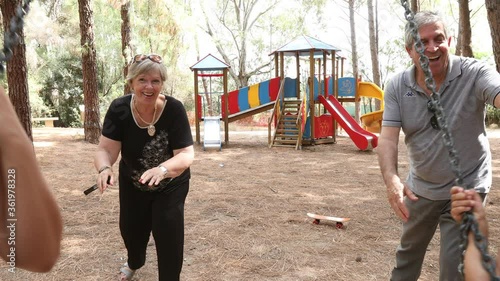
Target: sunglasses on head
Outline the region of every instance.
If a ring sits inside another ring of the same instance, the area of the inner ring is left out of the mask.
[[[162,57],[158,55],[154,54],[145,55],[143,54],[138,54],[134,56],[132,63],[138,63],[143,61],[147,59],[148,59],[154,62],[158,63],[162,63]]]
[[[430,99],[427,103],[427,107],[429,111],[433,113],[433,115],[430,120],[431,127],[434,129],[439,130],[440,130],[440,128],[439,123],[435,114],[435,111],[434,106],[431,100]]]

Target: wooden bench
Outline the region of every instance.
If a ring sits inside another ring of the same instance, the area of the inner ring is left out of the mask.
[[[57,117],[43,117],[39,118],[32,118],[32,122],[39,122],[44,121],[45,125],[45,127],[54,127],[54,123],[53,122],[60,119]]]

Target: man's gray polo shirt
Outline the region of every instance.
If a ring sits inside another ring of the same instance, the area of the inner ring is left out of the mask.
[[[485,103],[493,104],[494,99],[500,91],[500,74],[493,69],[474,59],[450,55],[450,62],[447,76],[439,91],[441,104],[444,109],[447,124],[452,136],[460,161],[460,168],[463,173],[465,186],[474,186],[479,192],[488,192],[492,182],[491,161],[491,154],[484,123],[485,113]],[[432,127],[430,123],[433,113],[428,110],[427,103],[431,98],[417,85],[415,78],[415,67],[413,66],[395,76],[390,82],[385,92],[385,107],[383,117],[382,126],[401,127],[404,133],[410,162],[410,167],[407,182],[410,189],[415,193],[423,197],[433,200],[446,200],[450,198],[449,190],[455,183],[455,176],[451,169],[447,150],[442,139],[440,131]]]

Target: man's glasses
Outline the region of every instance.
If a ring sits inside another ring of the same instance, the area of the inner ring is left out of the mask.
[[[430,99],[427,103],[427,107],[429,111],[433,113],[433,115],[430,120],[430,123],[433,129],[440,130],[440,127],[437,118],[435,114],[435,110],[434,108],[431,100]]]
[[[139,54],[134,56],[132,63],[138,63],[143,61],[147,59],[148,59],[154,62],[158,63],[162,63],[162,57],[158,55],[154,54],[145,55],[143,54]]]

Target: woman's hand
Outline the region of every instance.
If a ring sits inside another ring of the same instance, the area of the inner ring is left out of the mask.
[[[102,194],[107,187],[110,186],[114,186],[115,179],[113,171],[112,171],[111,167],[107,166],[99,173],[99,174],[97,178],[97,185],[101,193]]]
[[[453,218],[459,223],[462,221],[464,212],[472,211],[473,214],[478,222],[480,231],[487,237],[488,233],[488,225],[487,225],[485,209],[480,195],[476,191],[472,189],[466,190],[464,188],[457,186],[453,186],[450,192],[451,194],[451,214]]]
[[[156,186],[166,177],[167,171],[163,169],[158,166],[150,169],[144,172],[141,176],[139,180],[140,184],[147,184],[151,187],[152,185]]]

